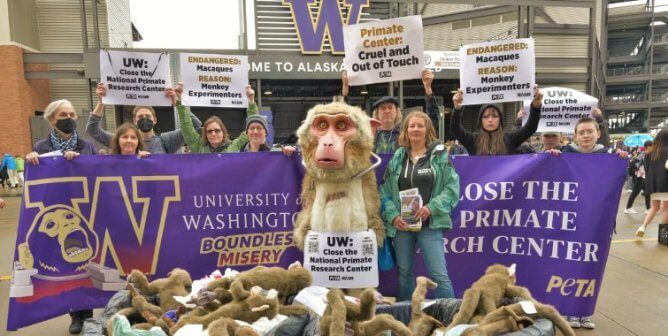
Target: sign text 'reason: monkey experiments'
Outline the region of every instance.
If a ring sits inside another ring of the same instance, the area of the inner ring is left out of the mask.
[[[344,66],[348,73],[350,85],[361,85],[419,78],[424,67],[423,40],[423,33],[421,16],[411,16],[393,19],[363,23],[344,27],[344,39],[345,51]]]
[[[460,78],[461,88],[464,92],[463,105],[470,105],[496,102],[519,101],[531,98],[533,86],[535,85],[535,66],[534,43],[533,39],[517,39],[488,42],[462,46],[460,50]]]

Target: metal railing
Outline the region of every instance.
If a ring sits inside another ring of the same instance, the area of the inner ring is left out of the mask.
[[[610,77],[633,76],[646,75],[648,74],[647,68],[644,66],[633,66],[635,67],[630,67],[610,69],[607,70],[607,76]]]
[[[668,43],[668,34],[664,34],[662,35],[654,36],[654,43]]]
[[[614,104],[633,103],[643,102],[647,100],[647,95],[643,93],[641,94],[628,94],[624,95],[606,96],[605,101],[610,104]]]

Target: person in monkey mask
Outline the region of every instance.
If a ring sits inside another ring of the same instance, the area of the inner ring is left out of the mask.
[[[416,250],[416,242],[419,247],[430,277],[438,285],[434,293],[437,298],[454,298],[454,291],[447,270],[445,257],[443,251],[443,232],[452,228],[450,214],[459,201],[459,177],[448,159],[446,147],[438,141],[433,125],[428,115],[417,110],[406,117],[399,136],[399,147],[388,164],[380,191],[381,205],[381,214],[386,227],[387,236],[391,237],[395,250],[399,284],[398,300],[409,300],[416,286],[413,270],[413,260]],[[421,219],[422,224],[419,229],[410,228],[401,215],[401,206],[400,191],[417,188],[424,205],[414,213],[414,217]]]

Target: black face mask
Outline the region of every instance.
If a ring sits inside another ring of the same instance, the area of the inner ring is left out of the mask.
[[[148,132],[152,130],[154,125],[153,121],[151,119],[147,118],[143,118],[139,120],[137,124],[138,128],[143,132]]]
[[[70,134],[76,130],[77,125],[75,120],[71,118],[66,118],[68,119],[62,119],[57,121],[55,125],[57,129],[66,134]]]

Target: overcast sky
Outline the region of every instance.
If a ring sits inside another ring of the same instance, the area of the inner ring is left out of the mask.
[[[130,0],[131,19],[143,37],[143,41],[133,43],[134,48],[181,49],[238,49],[239,21],[239,0]],[[654,0],[658,11],[668,11],[668,0]],[[251,21],[248,34],[250,48],[254,47],[254,32]],[[246,0],[248,13],[252,13],[253,0]],[[643,0],[632,3],[645,3]]]
[[[133,43],[134,48],[191,49],[238,49],[239,21],[239,0],[130,0],[131,19],[143,37],[143,41]]]

